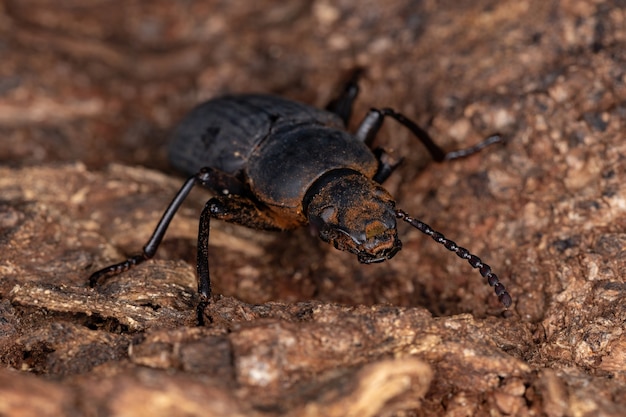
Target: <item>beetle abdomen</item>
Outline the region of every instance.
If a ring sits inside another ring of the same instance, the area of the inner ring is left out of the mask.
[[[179,123],[169,147],[169,158],[173,166],[185,174],[192,175],[205,167],[212,167],[236,176],[245,165],[251,154],[262,140],[270,135],[273,130],[282,126],[309,122],[342,128],[342,121],[332,113],[299,103],[273,96],[248,94],[228,96],[210,100],[197,106]]]

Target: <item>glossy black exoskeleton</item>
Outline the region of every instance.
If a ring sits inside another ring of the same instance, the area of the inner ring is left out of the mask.
[[[179,170],[191,176],[183,185],[166,210],[141,254],[93,273],[89,280],[93,286],[102,278],[120,273],[154,256],[170,222],[188,194],[195,185],[201,185],[216,194],[206,204],[200,216],[197,259],[198,289],[202,301],[198,307],[199,321],[211,295],[208,259],[208,244],[211,218],[265,230],[284,230],[310,225],[324,241],[331,243],[338,249],[354,253],[362,263],[380,262],[393,257],[403,246],[397,235],[396,219],[403,220],[466,260],[486,278],[505,307],[510,307],[512,299],[491,268],[477,257],[422,222],[397,209],[393,198],[381,185],[398,165],[380,148],[373,150],[369,148],[385,117],[391,117],[409,129],[422,143],[437,162],[468,156],[501,139],[500,135],[494,135],[470,148],[446,153],[436,145],[426,131],[401,114],[390,109],[371,109],[354,134],[347,132],[346,128],[358,90],[357,71],[341,95],[324,110],[270,95],[233,95],[210,100],[194,108],[176,129],[169,150],[170,162]]]

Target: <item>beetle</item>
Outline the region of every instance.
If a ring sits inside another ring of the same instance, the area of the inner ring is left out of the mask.
[[[355,254],[360,262],[365,264],[381,262],[393,257],[403,247],[397,232],[396,220],[402,220],[429,236],[477,269],[493,288],[501,303],[508,308],[512,302],[512,298],[491,268],[478,257],[419,220],[396,208],[394,199],[381,185],[399,164],[381,148],[372,149],[372,143],[385,118],[392,118],[408,129],[425,147],[436,163],[469,156],[492,144],[504,141],[498,133],[469,148],[444,153],[427,132],[402,114],[389,108],[372,108],[352,135],[346,129],[359,91],[358,82],[361,71],[356,70],[339,96],[323,110],[276,96],[256,94],[229,95],[207,101],[194,108],[175,129],[169,148],[169,158],[174,167],[190,176],[172,200],[140,254],[95,272],[89,278],[92,287],[106,277],[121,273],[153,257],[159,246],[173,217],[193,187],[199,185],[212,191],[214,196],[207,201],[200,215],[197,254],[197,274],[200,299],[197,310],[198,320],[202,324],[204,308],[209,304],[211,293],[208,257],[208,245],[211,219],[217,219],[261,230],[286,230],[308,225],[325,241],[331,243],[335,248]]]

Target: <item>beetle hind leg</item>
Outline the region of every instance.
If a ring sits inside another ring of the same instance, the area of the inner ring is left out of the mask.
[[[364,71],[362,68],[356,68],[353,72],[347,83],[346,83],[342,92],[338,97],[333,100],[326,106],[326,110],[336,114],[343,120],[345,126],[347,126],[352,114],[353,104],[359,92],[358,80],[362,75]]]

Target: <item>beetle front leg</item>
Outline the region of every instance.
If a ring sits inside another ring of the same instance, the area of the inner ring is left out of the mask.
[[[503,138],[498,134],[491,135],[479,143],[471,147],[454,151],[446,152],[434,142],[430,135],[413,121],[402,114],[389,108],[380,109],[371,109],[358,128],[355,136],[370,147],[386,116],[391,117],[410,130],[413,134],[426,148],[433,159],[437,162],[441,162],[466,157],[476,153],[488,146],[495,143],[502,142]]]

